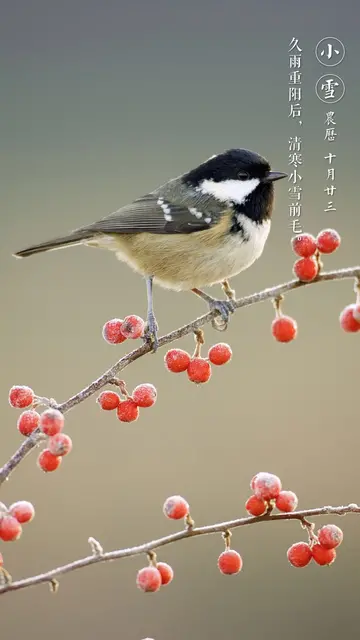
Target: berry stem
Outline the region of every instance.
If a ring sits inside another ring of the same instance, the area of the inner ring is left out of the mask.
[[[229,550],[231,545],[230,546],[231,538],[232,534],[230,530],[227,530],[223,532],[222,536],[224,540],[225,544],[225,549],[228,550]]]
[[[279,295],[272,300],[275,311],[276,318],[280,318],[283,315],[281,309],[281,305],[284,299],[284,297],[283,295]]]
[[[201,356],[201,346],[205,343],[204,332],[202,329],[198,329],[194,330],[194,335],[196,344],[194,352],[192,358],[197,358]]]

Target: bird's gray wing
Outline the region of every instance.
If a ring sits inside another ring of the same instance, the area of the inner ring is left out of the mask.
[[[84,229],[91,231],[106,234],[122,234],[144,232],[155,234],[186,234],[210,228],[212,219],[199,209],[184,202],[175,202],[155,193],[150,193],[136,200]]]

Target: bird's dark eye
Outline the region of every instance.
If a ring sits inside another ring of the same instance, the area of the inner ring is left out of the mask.
[[[249,178],[249,176],[248,172],[244,171],[239,171],[237,175],[240,180],[245,180]]]

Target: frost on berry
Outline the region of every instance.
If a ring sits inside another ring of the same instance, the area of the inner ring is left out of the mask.
[[[248,513],[253,516],[260,516],[266,513],[267,509],[267,503],[262,499],[252,494],[245,503],[245,507]]]
[[[161,586],[162,582],[161,574],[157,568],[151,566],[145,567],[138,572],[136,582],[138,588],[145,592],[155,592],[159,590]]]
[[[62,461],[62,457],[53,455],[49,449],[45,449],[38,455],[37,463],[40,469],[46,472],[51,472],[56,470],[60,465]]]
[[[297,325],[296,321],[292,318],[288,316],[282,315],[282,316],[275,318],[272,323],[272,334],[275,339],[279,342],[286,343],[291,341],[296,338],[297,334]]]
[[[320,252],[324,254],[328,254],[334,252],[339,246],[341,242],[341,238],[337,231],[333,229],[326,229],[321,231],[318,235],[316,239],[317,247]]]
[[[221,553],[218,559],[218,567],[221,573],[228,575],[236,574],[240,572],[243,566],[243,562],[241,556],[234,550],[228,549]]]
[[[62,456],[66,455],[71,452],[72,448],[72,440],[67,434],[63,433],[59,433],[50,437],[48,441],[48,448],[51,453],[55,456]]]
[[[161,576],[161,583],[163,586],[168,584],[173,580],[174,574],[172,567],[166,563],[162,562],[158,562],[156,566],[156,567],[159,572]]]
[[[276,506],[279,511],[286,512],[291,512],[296,510],[298,503],[298,499],[295,493],[291,491],[286,490],[282,490],[279,494],[276,499]]]
[[[291,242],[294,253],[301,257],[306,258],[313,256],[316,251],[317,247],[315,237],[308,233],[303,233],[292,238]]]
[[[40,429],[45,435],[52,436],[59,432],[63,429],[64,423],[64,416],[59,410],[50,408],[46,410],[41,414],[40,419]]]
[[[321,566],[330,565],[335,561],[336,557],[336,552],[335,548],[328,549],[324,547],[320,544],[314,544],[312,548],[312,556],[315,562]]]
[[[134,339],[142,337],[144,334],[145,326],[145,322],[141,317],[134,315],[130,315],[125,318],[123,322],[121,327],[121,331],[122,335],[126,338]]]
[[[157,391],[154,385],[149,383],[145,383],[137,386],[134,390],[132,394],[132,398],[138,407],[145,408],[153,406],[155,404],[157,397]]]
[[[317,261],[312,257],[306,258],[301,258],[294,263],[293,270],[294,275],[302,282],[310,282],[314,280],[318,274],[319,268]]]
[[[17,423],[17,427],[20,433],[24,436],[28,436],[39,426],[40,420],[40,414],[33,410],[27,410],[22,413],[19,417]]]
[[[358,332],[360,329],[360,323],[356,320],[354,315],[356,308],[356,304],[350,304],[344,308],[339,317],[340,324],[342,329],[347,332]]]
[[[29,406],[33,403],[34,399],[34,393],[32,389],[26,386],[22,386],[16,385],[18,386],[14,386],[10,389],[9,396],[9,402],[12,407],[17,408],[24,408]]]
[[[214,345],[210,348],[208,353],[208,357],[211,363],[215,365],[222,365],[230,361],[232,355],[232,351],[229,345],[225,343],[219,343]]]
[[[22,524],[30,522],[34,518],[35,514],[35,510],[33,505],[27,501],[19,501],[12,504],[9,508],[9,514],[16,518],[17,521]]]
[[[167,498],[163,506],[163,512],[165,516],[171,519],[180,519],[184,517],[189,514],[189,505],[186,500],[182,497],[177,495]]]
[[[206,360],[200,357],[196,357],[191,360],[189,365],[187,369],[187,373],[190,381],[197,384],[206,383],[210,379],[211,375],[211,367],[210,363]]]
[[[329,549],[333,549],[337,547],[342,543],[343,539],[343,532],[338,526],[331,524],[327,525],[324,525],[317,533],[318,540],[322,547]]]
[[[0,520],[0,538],[4,541],[13,541],[17,540],[21,536],[22,530],[21,524],[19,522],[14,516],[10,515],[4,515]]]
[[[120,421],[125,422],[132,422],[137,420],[139,416],[139,409],[137,405],[133,399],[129,398],[121,402],[117,408],[117,416]]]
[[[353,316],[355,320],[359,323],[360,323],[360,304],[356,303],[358,304],[355,304],[355,308],[353,310]]]
[[[102,409],[108,411],[115,410],[119,406],[120,402],[120,395],[113,391],[104,391],[100,393],[98,399],[97,397],[97,402]]]
[[[107,321],[104,325],[102,331],[103,338],[110,344],[119,344],[125,341],[126,337],[122,334],[120,330],[124,321],[118,318]]]
[[[276,475],[269,473],[265,472],[261,472],[256,475],[254,482],[254,494],[259,498],[266,501],[272,500],[277,498],[282,488],[280,479]]]
[[[179,349],[171,349],[165,354],[164,361],[167,368],[170,372],[178,373],[186,371],[189,365],[191,360],[190,356],[186,351]]]
[[[294,544],[288,549],[287,553],[287,557],[290,563],[295,567],[304,567],[308,565],[312,558],[312,551],[308,543],[303,542],[299,542]]]

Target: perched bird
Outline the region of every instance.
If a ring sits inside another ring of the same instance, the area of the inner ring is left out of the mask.
[[[217,310],[226,324],[234,308],[232,300],[233,294],[228,282],[229,278],[248,268],[262,254],[269,232],[274,200],[274,181],[286,177],[286,173],[271,171],[269,163],[257,153],[244,149],[231,149],[210,158],[195,168],[167,182],[158,188],[96,222],[75,230],[67,235],[29,247],[15,254],[19,258],[72,245],[82,244],[113,250],[119,259],[124,261],[146,278],[148,306],[147,321],[147,338],[152,341],[153,349],[157,349],[157,325],[153,309],[153,282],[167,288],[178,290],[191,290],[205,300],[211,308]],[[200,287],[216,284],[221,282],[228,299],[218,300],[201,291]]]

